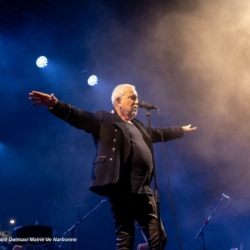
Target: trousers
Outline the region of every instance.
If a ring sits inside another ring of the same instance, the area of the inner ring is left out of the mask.
[[[163,226],[161,221],[161,240],[160,242],[159,227],[158,228],[159,221],[157,215],[157,209],[155,199],[153,195],[141,194],[127,194],[129,195],[124,195],[109,197],[110,202],[114,220],[116,232],[116,250],[133,250],[134,245],[135,227],[135,223],[137,222],[147,240],[148,245],[148,249],[155,250],[163,250],[165,246],[167,241],[167,237]]]

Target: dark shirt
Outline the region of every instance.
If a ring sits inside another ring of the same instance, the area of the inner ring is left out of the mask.
[[[126,123],[126,127],[128,131],[130,138],[131,148],[131,152],[129,157],[129,161],[130,169],[130,177],[131,189],[132,193],[145,194],[153,194],[152,190],[150,186],[150,179],[152,172],[153,168],[152,157],[150,150],[146,144],[140,131],[136,127],[136,126],[132,124]]]

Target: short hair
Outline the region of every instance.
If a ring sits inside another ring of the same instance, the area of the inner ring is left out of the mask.
[[[111,96],[111,100],[114,107],[115,101],[115,100],[119,98],[120,97],[122,97],[125,93],[124,89],[126,88],[124,87],[130,87],[134,90],[135,90],[135,86],[130,84],[119,84],[121,85],[117,85],[114,89]]]

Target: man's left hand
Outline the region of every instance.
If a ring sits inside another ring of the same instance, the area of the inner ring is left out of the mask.
[[[189,132],[193,131],[197,129],[197,127],[191,127],[191,124],[188,125],[184,126],[182,126],[182,127],[184,131],[185,132]]]

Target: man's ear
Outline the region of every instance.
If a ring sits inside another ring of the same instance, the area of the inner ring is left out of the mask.
[[[118,105],[119,104],[121,103],[121,98],[119,96],[116,100]]]
[[[116,98],[114,103],[114,107],[116,111],[117,109],[118,107],[119,109],[120,103],[119,105],[120,101],[120,98]]]

